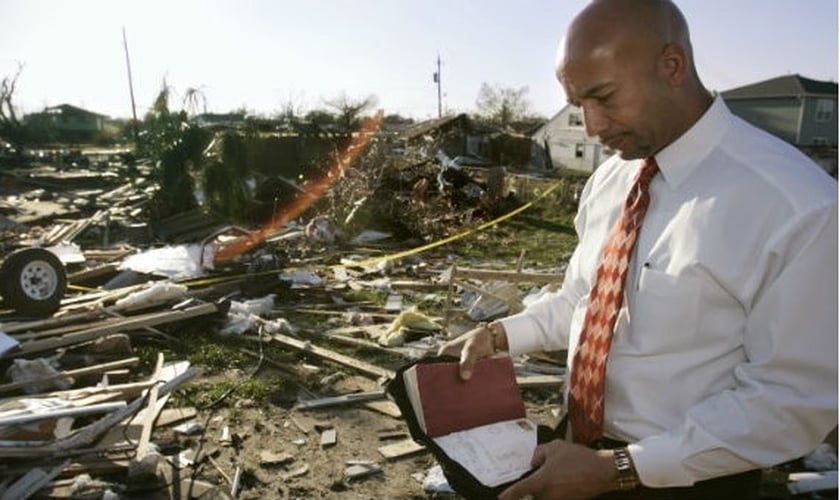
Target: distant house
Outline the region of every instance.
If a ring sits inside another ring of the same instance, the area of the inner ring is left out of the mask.
[[[195,116],[192,120],[200,127],[216,129],[235,129],[244,127],[246,117],[244,112],[232,112],[230,113],[205,113]]]
[[[51,139],[71,141],[89,141],[104,130],[107,116],[90,111],[68,104],[62,104],[57,106],[47,107],[41,112],[26,115],[24,119],[25,123],[45,132]]]
[[[796,146],[837,146],[838,122],[837,115],[838,93],[838,83],[808,79],[796,74],[778,77],[725,91],[720,93],[734,114]]]
[[[584,127],[582,110],[576,106],[568,104],[562,109],[531,136],[532,140],[531,165],[536,168],[549,170],[554,169],[568,168],[586,171],[594,171],[603,160],[605,153],[599,141],[595,138],[588,137]]]

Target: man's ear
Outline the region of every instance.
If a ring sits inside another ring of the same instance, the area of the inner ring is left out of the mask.
[[[688,57],[685,51],[680,45],[672,43],[667,43],[664,48],[658,62],[660,74],[673,86],[682,86],[688,77],[689,71]]]

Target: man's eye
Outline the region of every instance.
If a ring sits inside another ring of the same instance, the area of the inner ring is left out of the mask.
[[[611,98],[613,94],[611,93],[607,93],[609,94],[600,95],[595,97],[596,101],[600,103],[604,103],[608,102]]]

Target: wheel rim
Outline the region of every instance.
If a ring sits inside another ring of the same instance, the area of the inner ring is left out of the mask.
[[[54,295],[58,287],[58,274],[54,268],[48,262],[41,260],[36,260],[28,263],[22,268],[20,276],[21,289],[27,297],[37,300],[46,300]]]

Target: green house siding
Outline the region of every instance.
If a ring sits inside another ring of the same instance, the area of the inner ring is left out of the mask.
[[[825,97],[809,97],[805,99],[805,105],[803,109],[802,120],[798,144],[805,146],[816,145],[820,145],[837,146],[838,126],[838,119],[837,98]],[[822,112],[818,114],[818,103],[821,101],[830,101],[831,112],[827,114],[825,108],[821,109]]]
[[[793,144],[797,143],[798,129],[800,111],[799,98],[769,98],[767,99],[753,99],[745,100],[737,99],[727,100],[727,104],[733,112],[747,121]]]

